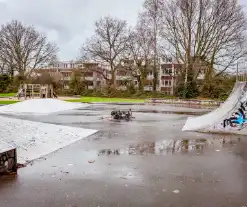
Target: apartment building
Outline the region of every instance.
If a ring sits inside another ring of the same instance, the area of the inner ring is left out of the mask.
[[[173,61],[172,58],[166,58],[165,60],[161,59],[157,60],[158,76],[157,91],[162,92],[167,95],[174,95],[178,80],[178,76],[183,68],[183,64],[179,64]],[[135,65],[133,60],[123,60],[121,65],[118,70],[116,77],[117,81],[117,88],[122,90],[126,90],[126,82],[131,82],[135,84],[136,88],[138,88],[138,82],[129,69],[129,64]],[[203,81],[205,77],[206,71],[208,67],[207,63],[200,58],[194,56],[193,61],[193,67],[197,72],[197,83],[199,86],[203,84]],[[144,84],[144,91],[152,91],[153,87],[152,88],[153,80],[153,62],[151,59],[150,63],[150,67],[147,68],[147,75]]]
[[[172,63],[172,59],[168,59],[164,61],[163,62],[160,58],[157,62],[158,62],[158,78],[157,91],[163,92],[168,95],[173,95],[174,93],[174,89],[176,86],[176,75],[178,74],[178,70],[181,70],[182,66],[181,64]],[[129,68],[129,64],[135,65],[132,60],[123,60],[117,71],[116,77],[117,81],[117,88],[122,90],[126,90],[126,83],[130,83],[130,82],[134,83],[135,87],[138,88],[138,82],[134,76]],[[152,61],[150,61],[150,68],[149,66],[146,70],[147,75],[146,78],[144,82],[144,91],[152,91],[153,87],[152,88],[153,82],[153,68]]]
[[[77,71],[80,71],[82,80],[86,82],[87,89],[94,89],[101,86],[105,85],[105,80],[103,76],[105,72],[105,71],[109,70],[106,64],[99,63],[93,62],[82,62],[65,61],[61,62],[57,62],[44,67],[40,69],[36,69],[33,74],[33,76],[38,76],[42,74],[43,73],[48,72],[50,75],[52,77],[59,81],[65,90],[69,90],[69,84],[72,79],[73,73]]]
[[[177,85],[177,78],[179,71],[180,70],[181,70],[183,66],[182,64],[172,63],[161,63],[160,66],[159,87],[159,91],[163,92],[167,95],[174,95],[175,89],[175,88]]]
[[[138,82],[136,76],[138,76],[138,71],[134,70],[134,67],[136,67],[135,61],[130,59],[123,59],[120,63],[117,69],[116,76],[116,83],[117,89],[122,90],[126,90],[128,85],[132,84],[136,87],[134,88],[138,88]],[[147,76],[144,82],[144,91],[152,91],[152,80],[153,76],[152,74],[153,68],[152,64],[149,65],[151,66],[147,68]],[[152,62],[151,60],[150,63]]]
[[[134,79],[133,75],[133,71],[131,71],[131,68],[135,61],[127,59],[123,59],[120,63],[117,68],[116,75],[116,86],[118,90],[126,90],[128,85],[132,83],[133,83]]]
[[[79,70],[82,74],[81,78],[86,82],[86,87],[90,90],[103,87],[106,83],[106,77],[109,81],[111,79],[110,66],[106,63],[102,63],[90,61],[84,62],[62,61],[64,62],[58,62],[34,71],[37,76],[43,72],[48,72],[49,74],[60,82],[64,89],[69,89],[69,84],[72,78],[73,72]],[[157,91],[162,92],[167,95],[174,95],[175,89],[177,85],[177,81],[178,75],[182,69],[183,65],[182,64],[174,63],[170,57],[165,60],[160,59],[157,61],[158,73],[158,78]],[[116,72],[116,88],[119,90],[127,90],[128,85],[133,84],[138,89],[138,82],[132,69],[135,64],[134,60],[124,59],[119,65]],[[146,78],[144,82],[144,91],[152,91],[153,77],[153,67],[152,60],[150,60],[150,67],[147,68],[147,74]],[[198,59],[193,67],[196,67],[198,71],[198,76],[197,78],[199,83],[203,81],[207,67],[206,63]]]

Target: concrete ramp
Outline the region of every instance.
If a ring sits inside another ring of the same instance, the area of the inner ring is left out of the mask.
[[[16,119],[0,116],[0,129],[1,135],[0,140],[9,145],[17,149],[17,159],[18,163],[23,164],[36,159],[40,158],[60,149],[73,143],[83,139],[97,132],[97,130],[80,128],[58,125],[36,122],[25,120]]]
[[[247,110],[247,106],[246,102],[247,98],[247,82],[237,82],[234,87],[232,92],[228,98],[220,107],[213,111],[207,114],[201,116],[195,117],[189,117],[186,122],[182,130],[185,131],[191,131],[212,132],[234,133],[239,134],[247,134],[247,129],[245,128],[247,121],[245,118],[245,114]]]

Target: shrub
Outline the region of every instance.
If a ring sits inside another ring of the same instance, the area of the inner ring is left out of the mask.
[[[8,92],[8,88],[11,86],[12,80],[8,75],[0,75],[0,93],[3,93]]]

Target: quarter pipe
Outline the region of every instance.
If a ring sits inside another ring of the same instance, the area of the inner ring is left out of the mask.
[[[183,131],[194,131],[209,132],[213,132],[243,134],[247,134],[247,128],[245,128],[247,125],[246,112],[247,114],[247,82],[237,82],[234,87],[231,94],[228,98],[220,107],[213,111],[207,114],[201,116],[195,117],[189,117],[186,122],[182,130]]]

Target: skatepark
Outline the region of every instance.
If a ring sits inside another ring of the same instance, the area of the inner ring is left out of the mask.
[[[202,116],[195,117],[191,118],[189,117],[184,126],[182,131],[195,131],[221,133],[230,133],[247,135],[247,130],[245,129],[246,121],[245,115],[246,111],[247,103],[247,82],[237,82],[227,100],[216,109],[209,113]]]
[[[19,206],[24,207],[31,205],[44,207],[49,206],[103,206],[107,207],[112,205],[121,206],[182,206],[212,206],[246,206],[247,157],[246,150],[247,140],[245,135],[233,135],[245,129],[235,125],[223,127],[224,120],[230,118],[234,112],[239,110],[244,99],[244,93],[245,83],[238,83],[226,102],[216,109],[187,107],[178,105],[149,105],[80,104],[72,105],[56,99],[33,99],[20,102],[12,105],[0,106],[1,120],[1,129],[5,128],[3,138],[11,144],[16,143],[18,163],[29,163],[26,167],[18,169],[18,176],[0,177],[0,191],[1,207]],[[114,110],[127,110],[131,108],[135,120],[127,121],[112,121],[101,118],[108,115]],[[215,133],[216,126],[221,130]],[[44,102],[51,103],[44,107]]]

